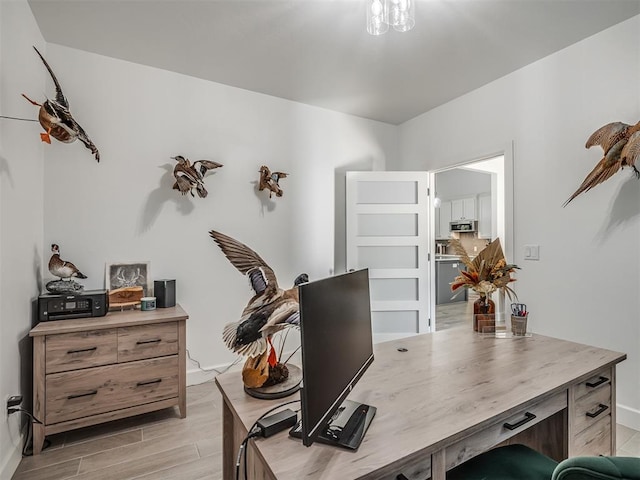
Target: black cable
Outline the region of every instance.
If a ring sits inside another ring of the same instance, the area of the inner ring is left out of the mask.
[[[22,450],[22,456],[33,456],[33,422],[40,424],[43,423],[39,420],[28,411],[20,407],[10,407],[8,411],[10,413],[16,412],[20,412],[25,414],[33,420],[27,424],[27,433],[24,444]],[[45,438],[43,446],[43,450],[50,446],[51,442]]]
[[[239,447],[236,465],[236,480],[239,480],[240,459],[244,451],[244,460],[243,464],[244,468],[244,478],[247,480],[247,459],[246,448],[249,440],[254,437],[259,435],[261,431],[256,429],[259,421],[272,412],[286,405],[294,403],[300,402],[300,399],[297,399],[282,403],[264,412],[254,423],[249,430],[249,432]]]
[[[10,407],[8,410],[9,413],[17,412],[21,412],[26,414],[27,415],[36,423],[41,424],[43,423],[34,416],[28,411],[19,407]]]

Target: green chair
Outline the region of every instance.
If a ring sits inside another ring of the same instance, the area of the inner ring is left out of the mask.
[[[565,460],[559,463],[550,458],[523,445],[516,444],[496,448],[477,456],[447,472],[447,480],[640,480],[640,457],[576,457]]]

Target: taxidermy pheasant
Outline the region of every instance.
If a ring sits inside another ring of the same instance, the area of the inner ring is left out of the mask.
[[[48,268],[51,274],[62,279],[70,279],[74,277],[82,279],[88,278],[83,274],[82,274],[74,264],[70,262],[62,260],[60,257],[59,246],[56,244],[51,244],[51,250],[53,253],[49,261]]]
[[[176,180],[172,188],[179,191],[184,195],[190,193],[194,198],[193,188],[195,188],[200,198],[205,198],[208,194],[203,182],[204,176],[208,170],[218,168],[224,165],[213,161],[205,160],[201,160],[195,161],[192,166],[191,161],[180,155],[171,158],[177,161],[173,174]]]
[[[32,104],[40,107],[39,116],[39,122],[46,131],[40,134],[42,142],[51,143],[50,135],[51,136],[63,143],[71,143],[78,139],[92,152],[99,163],[100,155],[98,150],[81,126],[77,123],[70,113],[69,104],[63,93],[59,83],[55,75],[47,62],[37,49],[33,47],[48,71],[55,85],[56,91],[56,95],[55,100],[47,99],[44,103],[40,104],[23,94],[21,95],[25,98]]]
[[[580,194],[607,180],[620,169],[628,166],[632,168],[637,178],[640,178],[640,171],[636,168],[635,164],[640,154],[640,122],[634,125],[630,125],[620,122],[614,122],[603,126],[592,134],[587,141],[585,147],[589,148],[597,144],[603,149],[604,155],[595,167],[586,177],[576,192],[565,202],[564,207]]]
[[[287,173],[279,172],[274,172],[272,173],[268,167],[263,165],[260,169],[259,191],[266,189],[270,190],[269,197],[270,199],[273,193],[275,193],[277,197],[282,197],[283,191],[279,185],[279,181],[281,178],[285,178],[289,175]]]
[[[278,286],[274,272],[260,256],[247,246],[228,236],[212,230],[209,233],[227,258],[241,273],[247,275],[255,294],[244,309],[239,321],[230,323],[224,327],[223,338],[228,348],[237,353],[247,356],[254,357],[264,354],[269,345],[270,349],[268,361],[273,368],[277,362],[275,350],[271,344],[271,335],[287,327],[299,327],[300,320],[299,309],[298,285],[308,281],[308,276],[303,273],[296,278],[292,289],[284,290]]]

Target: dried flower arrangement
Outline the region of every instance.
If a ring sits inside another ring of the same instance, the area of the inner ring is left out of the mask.
[[[497,290],[502,290],[508,295],[509,299],[517,298],[516,292],[507,285],[517,280],[510,275],[519,267],[514,264],[508,264],[505,259],[499,238],[493,241],[472,260],[461,243],[459,239],[451,239],[449,244],[462,263],[466,266],[467,270],[460,273],[451,284],[451,290],[455,292],[462,288],[470,288],[477,292],[481,297],[487,297]]]

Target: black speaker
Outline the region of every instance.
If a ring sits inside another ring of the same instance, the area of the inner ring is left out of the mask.
[[[164,308],[176,306],[176,283],[175,279],[154,280],[154,294],[156,298],[156,306],[159,308]]]

